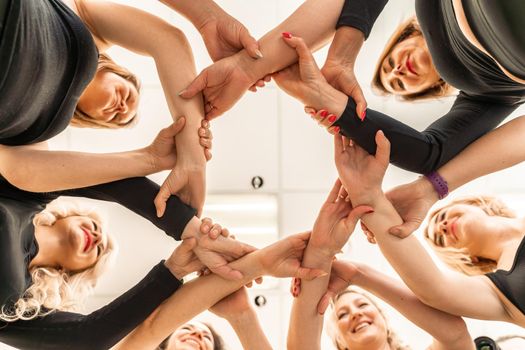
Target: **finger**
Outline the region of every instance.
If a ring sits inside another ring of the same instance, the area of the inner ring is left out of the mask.
[[[200,138],[199,140],[199,144],[206,149],[211,149],[213,144],[211,140],[209,139],[204,138]]]
[[[263,277],[259,277],[255,279],[255,282],[258,284],[262,284],[263,282]]]
[[[342,137],[338,135],[334,135],[334,143],[335,155],[340,154],[344,152],[344,149]]]
[[[310,115],[313,116],[317,114],[317,110],[311,107],[307,106],[305,106],[304,109],[305,113]]]
[[[210,230],[213,225],[213,223],[212,219],[206,217],[201,220],[201,223],[200,230],[202,234],[208,234]]]
[[[253,281],[251,281],[245,285],[247,288],[251,288],[253,284]]]
[[[204,90],[207,86],[208,70],[206,69],[198,75],[187,88],[181,91],[178,95],[183,98],[188,99],[192,98],[200,92]]]
[[[185,117],[181,116],[183,117],[179,117],[176,122],[173,123],[168,127],[162,130],[164,131],[165,130],[168,137],[173,137],[179,133],[184,127],[185,123]]]
[[[210,122],[205,119],[202,119],[201,122],[201,127],[207,129],[209,129],[211,124],[210,123]]]
[[[206,161],[210,161],[212,158],[212,153],[207,149],[205,149],[204,152],[206,160]]]
[[[213,139],[213,137],[212,133],[210,129],[205,127],[200,127],[198,131],[199,136],[202,138],[208,139],[211,140]]]
[[[264,80],[259,80],[254,84],[258,87],[261,88],[265,87],[265,83]]]
[[[347,219],[347,225],[350,224],[354,226],[361,217],[366,214],[372,213],[375,211],[372,207],[364,205],[362,205],[352,209],[350,213],[348,215],[346,221]]]
[[[342,187],[342,184],[339,178],[337,178],[325,202],[328,203],[334,203],[338,198],[340,191]]]
[[[217,224],[214,224],[211,229],[209,234],[210,238],[215,239],[221,234],[222,229],[221,225]]]
[[[260,52],[259,44],[256,39],[251,36],[247,29],[243,27],[243,28],[240,33],[240,40],[242,45],[246,50],[251,57],[255,59],[263,58],[263,55],[261,51]]]
[[[340,129],[340,127],[338,126],[330,126],[327,130],[330,134],[335,135],[339,135]]]
[[[272,76],[273,75],[269,74],[265,76],[264,76],[263,80],[266,82],[270,82],[272,77]]]
[[[227,228],[223,228],[221,232],[221,235],[225,237],[229,237],[230,235],[230,233],[228,229]]]
[[[180,255],[191,253],[195,247],[196,247],[197,243],[196,239],[192,238],[186,238],[188,239],[184,239],[177,248],[178,250],[177,254],[181,254]]]
[[[351,95],[350,95],[355,102],[356,104],[356,112],[359,117],[362,121],[365,119],[366,115],[367,103],[362,90],[360,86],[358,84],[353,90]]]
[[[299,267],[294,276],[303,279],[310,281],[319,277],[326,276],[327,274],[326,272],[320,269],[315,269],[303,267]]]
[[[384,134],[383,131],[379,130],[376,134],[375,139],[377,146],[375,157],[377,160],[383,164],[388,164],[390,156],[390,143],[389,141]]]
[[[257,92],[257,88],[256,88],[255,84],[248,88],[249,91],[253,92]]]
[[[318,304],[318,308],[317,309],[319,314],[322,315],[325,313],[333,294],[333,293],[329,291],[327,292],[326,292],[320,300]]]
[[[330,113],[326,110],[325,109],[321,109],[314,115],[313,116],[314,120],[315,119],[321,126],[324,120],[329,114]]]
[[[161,187],[157,195],[154,200],[154,204],[156,209],[156,213],[159,218],[163,216],[165,211],[166,205],[167,200],[168,200],[172,193],[167,181],[165,181]]]
[[[206,119],[208,120],[212,120],[217,117],[221,115],[223,113],[216,107],[215,107],[208,113],[206,113]]]
[[[231,280],[239,280],[243,278],[243,274],[239,271],[232,269],[230,266],[226,265],[222,265],[222,266],[211,268],[211,271],[216,274],[226,279]]]
[[[400,225],[396,226],[389,229],[389,233],[397,237],[401,238],[405,238],[409,236],[416,230],[417,230],[420,225],[420,222],[412,221],[407,221]]]
[[[295,49],[299,57],[300,63],[305,63],[312,64],[318,68],[315,60],[311,52],[302,38],[293,36],[288,33],[283,33],[283,38],[286,44],[291,47]]]

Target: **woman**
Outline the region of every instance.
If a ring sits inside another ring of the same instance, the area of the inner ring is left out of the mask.
[[[167,338],[158,346],[156,350],[173,350],[194,349],[194,348],[206,350],[224,350],[225,348],[223,340],[210,324],[193,321],[180,327],[171,335]]]
[[[334,342],[338,349],[365,349],[370,350],[403,349],[402,344],[389,327],[373,302],[366,296],[344,292],[351,282],[373,293],[390,304],[416,325],[431,334],[434,339],[431,349],[436,350],[453,349],[462,350],[474,348],[465,324],[461,318],[436,310],[424,304],[403,284],[365,265],[333,260],[335,255],[339,252],[350,236],[359,217],[365,217],[375,212],[368,206],[362,206],[352,209],[352,205],[338,196],[342,189],[341,182],[337,181],[325,203],[316,221],[303,261],[305,266],[331,271],[330,277],[321,277],[313,281],[294,282],[292,293],[296,297],[293,304],[288,336],[288,349],[320,349],[323,314],[327,307],[330,299],[334,297],[335,313],[328,322],[338,324],[331,329],[335,338]]]
[[[401,240],[388,234],[388,229],[401,223],[402,219],[382,191],[381,184],[388,164],[389,154],[389,142],[381,131],[376,136],[377,152],[374,157],[352,142],[342,140],[339,136],[335,137],[336,148],[335,152],[336,164],[341,181],[347,190],[352,203],[356,205],[368,204],[374,208],[374,213],[363,216],[362,221],[373,234],[383,254],[408,286],[421,301],[428,305],[451,314],[473,318],[510,322],[525,327],[525,310],[516,300],[522,299],[522,293],[517,294],[513,283],[515,279],[500,272],[486,276],[466,276],[453,271],[439,269],[415,237],[411,236]],[[447,221],[447,231],[452,230],[450,238],[454,245],[461,241],[471,245],[473,255],[498,260],[498,269],[511,270],[513,260],[519,261],[520,253],[519,247],[523,234],[503,218],[497,218],[486,216],[480,208],[473,212],[469,209],[470,217],[480,220],[477,228],[490,224],[493,230],[497,220],[504,224],[509,224],[493,232],[497,233],[492,236],[486,231],[480,231],[474,240],[475,234],[468,238],[461,225],[461,231],[455,231],[452,221]],[[504,246],[495,243],[496,237],[505,238],[508,245]],[[496,244],[493,251],[489,246],[489,242]]]

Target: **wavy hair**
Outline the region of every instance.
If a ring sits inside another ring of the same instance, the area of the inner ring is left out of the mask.
[[[374,297],[358,288],[352,286],[339,293],[331,300],[330,306],[330,312],[326,326],[327,332],[337,350],[352,350],[345,342],[339,331],[337,324],[337,316],[335,310],[335,302],[343,295],[350,293],[355,293],[369,300],[374,307],[379,311],[379,313],[385,322],[387,331],[387,342],[392,350],[410,350],[409,346],[403,344],[396,332],[392,329],[384,312],[379,306]]]
[[[82,128],[117,129],[134,126],[138,121],[138,116],[136,115],[124,124],[118,124],[95,119],[90,116],[79,109],[78,105],[77,105],[70,123],[71,126]],[[140,82],[136,75],[127,69],[115,63],[110,56],[104,53],[100,53],[98,61],[97,72],[106,71],[116,74],[133,84],[140,94]]]
[[[481,257],[474,257],[470,255],[466,249],[455,248],[451,247],[443,247],[436,245],[434,241],[430,238],[430,227],[428,224],[424,229],[424,237],[440,259],[451,268],[467,275],[480,275],[492,272],[497,269],[497,261]],[[434,210],[430,213],[428,221],[432,221],[440,211],[459,204],[475,206],[481,208],[488,216],[498,216],[510,218],[515,218],[516,214],[506,204],[496,197],[488,196],[468,196],[462,198],[456,199],[444,206]]]
[[[56,310],[65,311],[82,311],[85,299],[91,294],[98,280],[114,263],[118,248],[113,238],[108,233],[108,243],[107,248],[93,266],[78,272],[70,272],[50,267],[35,267],[30,270],[32,283],[16,303],[10,306],[3,305],[0,314],[0,319],[6,322],[13,322],[19,320],[29,320],[46,315]],[[71,216],[86,216],[100,223],[101,231],[105,226],[105,221],[98,212],[89,208],[82,208],[73,202],[62,200],[55,200],[47,205],[45,209],[34,217],[33,222],[34,226],[52,226],[57,220]]]
[[[395,46],[405,40],[414,36],[422,35],[420,27],[415,16],[413,16],[408,19],[399,25],[390,38],[385,46],[385,48],[381,54],[377,63],[371,85],[372,85],[373,91],[381,95],[388,95],[392,93],[387,90],[381,81],[381,70],[382,64],[387,56],[391,53]],[[432,86],[424,90],[415,93],[399,96],[400,100],[410,101],[421,100],[444,97],[452,94],[456,90],[441,78],[440,78],[438,82]]]

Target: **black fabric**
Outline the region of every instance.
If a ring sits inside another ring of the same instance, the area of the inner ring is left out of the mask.
[[[7,16],[7,12],[10,4],[10,0],[0,0],[0,43],[3,31],[4,23]]]
[[[462,0],[462,4],[464,8],[467,20],[475,36],[481,44],[503,67],[516,76],[525,79],[525,26],[523,23],[523,14],[525,14],[525,1],[521,0]]]
[[[519,246],[512,266],[509,271],[501,270],[486,274],[486,275],[507,298],[525,315],[525,237]]]
[[[113,346],[141,323],[166,299],[170,296],[181,286],[181,282],[172,275],[162,262],[156,266],[136,285],[111,303],[88,315],[84,315],[68,312],[56,312],[41,318],[29,321],[19,321],[5,325],[0,331],[0,341],[16,348],[28,350],[106,350]]]
[[[451,0],[416,0],[416,12],[421,28],[436,67],[443,79],[461,91],[450,111],[432,124],[421,133],[416,130],[379,112],[368,109],[364,123],[360,121],[355,112],[355,102],[349,101],[346,110],[334,125],[339,126],[343,134],[353,139],[370,153],[375,153],[374,135],[380,128],[390,140],[392,145],[391,163],[412,172],[425,173],[436,170],[455,156],[471,143],[497,126],[525,100],[525,86],[515,82],[506,76],[492,59],[470,44],[461,32],[456,20]]]
[[[43,210],[48,203],[62,195],[86,197],[118,203],[147,219],[175,239],[180,239],[183,230],[196,212],[174,196],[169,199],[164,217],[158,219],[152,200],[158,192],[160,186],[145,178],[133,178],[85,188],[49,193],[34,193],[21,190],[11,185],[4,179],[0,177],[0,282],[0,305],[10,306],[19,299],[32,282],[28,269],[29,263],[38,254],[38,247],[34,234],[34,227],[32,223],[34,215]],[[33,321],[20,321],[6,325],[0,324],[0,341],[10,345],[24,349],[108,349],[147,317],[163,300],[174,292],[179,285],[178,281],[162,266],[157,267],[141,282],[124,295],[104,308],[86,316],[67,312],[56,312],[49,316]]]
[[[10,0],[0,43],[0,144],[9,145],[19,145],[39,142],[51,138],[66,128],[72,117],[80,95],[95,74],[98,60],[98,53],[92,36],[78,16],[59,0]]]
[[[345,0],[344,6],[336,27],[347,26],[353,27],[359,29],[364,35],[366,41],[377,18],[388,1],[389,0]]]

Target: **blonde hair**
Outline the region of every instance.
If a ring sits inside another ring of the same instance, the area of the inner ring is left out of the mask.
[[[413,36],[422,35],[420,27],[415,16],[413,16],[401,23],[394,32],[388,41],[377,63],[371,85],[375,92],[381,95],[388,95],[392,93],[386,89],[381,80],[381,68],[384,60],[389,55],[396,45]],[[415,93],[399,96],[400,99],[407,101],[423,100],[433,98],[438,98],[450,95],[456,90],[441,78],[440,78],[438,82],[432,86],[424,90]]]
[[[138,120],[138,116],[136,115],[124,124],[118,124],[95,119],[90,116],[79,109],[78,105],[77,105],[70,123],[71,126],[83,128],[93,128],[116,129],[124,127],[130,127],[136,124]],[[134,85],[138,92],[140,92],[140,83],[136,75],[127,69],[115,63],[110,56],[102,52],[99,56],[97,72],[106,71],[116,74],[132,83]]]
[[[13,322],[19,320],[29,320],[46,315],[55,310],[66,311],[81,311],[86,297],[92,293],[98,279],[113,265],[118,249],[115,240],[108,234],[108,244],[106,249],[101,255],[93,266],[79,272],[70,272],[50,267],[36,267],[30,270],[32,283],[14,305],[7,307],[3,305],[1,309],[0,319],[7,322]],[[57,220],[75,215],[86,216],[98,222],[102,231],[105,225],[101,216],[94,210],[77,206],[73,201],[55,200],[47,205],[45,209],[34,217],[33,222],[34,226],[52,226]]]
[[[480,275],[495,271],[498,263],[494,260],[480,257],[472,257],[466,249],[462,249],[450,247],[439,247],[430,237],[430,227],[428,224],[424,229],[424,236],[427,241],[441,260],[450,267],[455,270],[463,273],[467,275]],[[469,196],[453,200],[448,204],[432,211],[429,216],[429,223],[442,210],[459,204],[476,206],[483,210],[488,216],[498,216],[510,218],[516,218],[515,213],[500,200],[491,196]]]
[[[373,297],[369,294],[355,287],[350,287],[345,290],[337,294],[331,302],[330,305],[330,313],[327,319],[326,330],[337,350],[351,350],[351,348],[346,344],[337,327],[337,315],[335,311],[335,302],[342,296],[349,293],[354,293],[360,295],[370,301],[372,305],[376,308],[383,319],[385,321],[387,333],[387,341],[391,349],[396,350],[410,350],[410,347],[402,343],[397,334],[390,326],[387,318],[383,310],[379,306]]]

